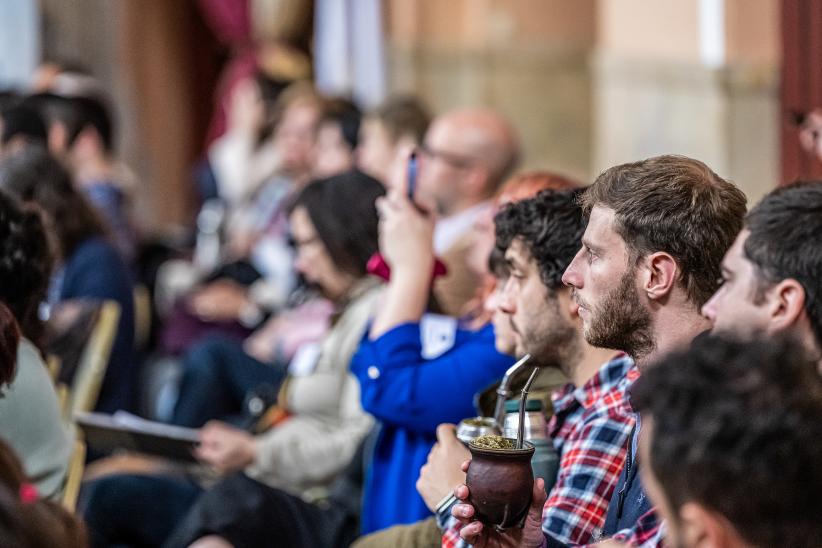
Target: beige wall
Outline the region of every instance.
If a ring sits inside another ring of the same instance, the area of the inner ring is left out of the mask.
[[[548,168],[584,178],[588,176],[591,162],[590,79],[587,62],[596,34],[596,2],[592,0],[449,0],[445,2],[436,0],[388,0],[387,7],[390,90],[416,92],[438,112],[463,105],[485,105],[497,108],[510,118],[521,134],[524,147],[525,166]]]
[[[416,47],[422,45],[438,48],[486,50],[493,47],[547,46],[564,48],[587,47],[593,42],[595,35],[593,21],[595,14],[595,0],[585,0],[570,2],[563,0],[421,0],[386,0],[389,38],[391,45],[401,47]]]
[[[760,63],[774,66],[780,62],[779,5],[779,0],[732,0],[726,2],[727,59],[732,63],[741,62]]]
[[[597,17],[599,30],[597,40],[600,49],[614,54],[645,59],[658,59],[667,62],[683,62],[696,61],[698,57],[699,36],[697,23],[698,19],[697,0],[599,0]]]
[[[196,89],[192,76],[195,66],[188,42],[196,39],[194,3],[189,0],[74,0],[70,4],[62,0],[40,0],[43,17],[45,57],[78,61],[100,80],[113,99],[118,155],[136,175],[139,183],[135,192],[136,214],[141,230],[147,233],[190,222],[192,205],[191,168],[202,143],[201,136],[207,113],[197,112],[191,100],[192,96],[203,96],[203,90]],[[198,42],[197,48],[208,47],[208,43]]]
[[[523,137],[525,167],[549,168],[589,180],[606,166],[665,152],[685,153],[704,159],[723,174],[739,182],[754,200],[774,185],[778,175],[778,141],[779,0],[723,0],[725,61],[720,67],[704,67],[700,55],[700,0],[385,0],[390,90],[416,92],[437,111],[464,105],[489,105],[509,116]],[[47,50],[83,59],[117,94],[124,155],[147,181],[142,199],[150,219],[165,223],[186,218],[187,184],[193,141],[187,130],[194,116],[185,100],[189,85],[182,69],[191,64],[181,44],[168,42],[182,32],[169,32],[164,22],[173,19],[186,29],[186,16],[166,0],[76,0],[68,10],[61,0],[40,0],[54,31],[46,36]]]
[[[607,166],[663,153],[679,153],[701,158],[722,174],[737,181],[754,201],[776,183],[778,174],[778,136],[779,0],[726,0],[719,2],[724,58],[719,66],[708,67],[703,62],[700,0],[448,0],[387,0],[391,89],[417,92],[439,111],[464,104],[485,104],[497,107],[514,120],[525,142],[525,165],[563,171],[589,180]]]
[[[670,0],[651,2],[636,0],[599,0],[599,39],[591,67],[593,83],[593,173],[612,165],[664,153],[684,154],[704,160],[719,173],[740,185],[753,203],[778,183],[779,164],[778,125],[778,83],[779,33],[778,0],[725,0],[723,8],[724,62],[715,67],[704,64],[700,47],[699,0]]]

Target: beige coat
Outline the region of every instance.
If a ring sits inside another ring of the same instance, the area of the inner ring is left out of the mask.
[[[360,443],[373,426],[373,418],[362,409],[359,383],[349,371],[349,364],[360,343],[380,292],[380,284],[376,280],[368,279],[356,285],[349,300],[321,344],[316,366],[310,374],[299,376],[289,375],[284,393],[288,409],[292,416],[279,425],[257,437],[258,461],[245,471],[249,476],[267,484],[298,493],[310,488],[328,485],[352,458]]]

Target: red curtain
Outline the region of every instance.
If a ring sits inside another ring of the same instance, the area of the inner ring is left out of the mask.
[[[782,0],[781,5],[782,54],[781,95],[782,119],[781,142],[782,184],[798,179],[822,178],[822,164],[812,155],[801,149],[798,138],[797,115],[822,107],[822,3],[817,0]]]
[[[228,61],[222,70],[214,98],[215,106],[206,139],[206,146],[224,132],[226,127],[226,112],[227,100],[234,85],[239,81],[254,74],[256,67],[255,49],[251,34],[249,0],[198,0],[198,6],[203,18],[218,40],[227,47],[229,54]]]

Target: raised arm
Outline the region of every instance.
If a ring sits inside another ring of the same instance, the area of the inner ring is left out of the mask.
[[[352,361],[351,371],[360,381],[364,409],[385,423],[425,433],[433,433],[439,423],[456,422],[474,414],[472,402],[473,395],[501,377],[514,360],[510,357],[500,354],[495,350],[493,328],[489,325],[477,332],[456,331],[455,346],[437,358],[426,360],[422,358],[419,323],[407,323],[398,326],[376,340],[364,340]]]
[[[400,324],[419,321],[427,305],[434,261],[433,244],[434,219],[432,214],[424,213],[412,203],[401,189],[392,191],[386,198],[378,200],[377,206],[380,217],[380,251],[391,270],[391,278],[387,286],[384,298],[371,327],[370,338],[375,339]]]

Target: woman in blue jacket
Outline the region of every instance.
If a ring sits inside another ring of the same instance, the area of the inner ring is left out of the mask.
[[[360,382],[363,407],[380,421],[382,427],[372,452],[370,467],[365,479],[361,525],[362,533],[367,534],[393,525],[414,522],[432,515],[415,488],[419,472],[436,440],[436,427],[442,423],[456,423],[475,414],[473,403],[475,394],[501,378],[513,361],[513,337],[508,317],[496,310],[496,285],[505,274],[504,258],[491,251],[494,245],[493,209],[475,227],[474,256],[469,257],[471,264],[486,280],[485,287],[478,289],[481,310],[471,318],[460,320],[424,313],[428,300],[434,261],[432,246],[434,217],[419,210],[399,188],[377,204],[380,214],[380,249],[391,270],[391,278],[378,313],[350,367]],[[527,198],[546,188],[570,184],[562,178],[542,173],[529,173],[513,177],[500,190],[496,203],[501,204]],[[492,273],[488,272],[489,253]]]

